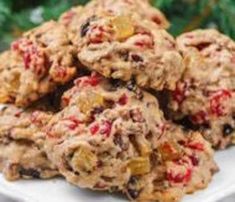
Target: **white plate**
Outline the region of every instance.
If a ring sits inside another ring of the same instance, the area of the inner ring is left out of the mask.
[[[125,202],[126,200],[120,196],[106,193],[94,192],[79,189],[79,188],[71,186],[62,179],[57,179],[45,181],[37,180],[33,180],[13,182],[9,182],[5,181],[1,175],[0,177],[0,192],[6,196],[12,197],[14,199],[19,199],[20,201],[31,202],[100,202],[98,201],[107,202]],[[234,161],[235,148],[230,148],[230,149],[216,153],[216,160],[220,168],[220,172],[216,174],[212,182],[207,189],[199,192],[193,195],[185,197],[184,202],[216,202],[233,193],[235,193],[235,159]],[[2,198],[0,195],[0,202],[6,201],[7,202],[11,201],[10,199],[6,200],[1,200]],[[224,202],[226,201],[222,200]]]

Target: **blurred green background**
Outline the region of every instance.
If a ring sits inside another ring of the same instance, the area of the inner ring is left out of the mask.
[[[208,27],[218,28],[222,32],[230,36],[235,39],[235,0],[152,0],[152,4],[162,10],[167,16],[171,23],[170,31],[173,35],[177,35],[183,32],[191,30],[199,27],[203,28]],[[86,3],[90,0],[0,0],[0,51],[8,47],[10,42],[15,38],[19,37],[24,31],[36,26],[50,19],[57,19],[60,14],[72,6]]]

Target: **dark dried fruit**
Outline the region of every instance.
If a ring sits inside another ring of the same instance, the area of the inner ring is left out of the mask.
[[[26,169],[22,167],[19,169],[19,174],[22,176],[27,176],[35,178],[40,178],[40,174],[37,170],[29,168],[30,169]]]
[[[130,195],[131,199],[136,199],[139,195],[139,191],[138,191],[134,189],[129,189],[127,190],[129,197]]]
[[[229,124],[225,124],[223,127],[223,132],[224,136],[229,136],[230,135],[234,132],[234,128]]]
[[[127,89],[131,91],[136,91],[137,88],[135,80],[132,78],[131,81],[130,80],[127,84]]]
[[[93,17],[88,18],[87,22],[86,22],[83,24],[81,26],[80,31],[81,29],[80,33],[81,37],[87,36],[86,35],[89,29],[90,23],[91,21],[95,19],[95,16],[91,16]]]
[[[140,56],[136,54],[132,54],[134,55],[131,55],[132,60],[135,62],[143,62],[143,58]]]

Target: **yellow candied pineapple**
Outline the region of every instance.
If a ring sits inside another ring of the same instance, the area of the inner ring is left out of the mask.
[[[149,156],[150,152],[151,154],[151,149],[149,145],[150,144],[144,143],[139,143],[139,147],[141,155],[142,156]]]
[[[112,19],[112,24],[115,30],[117,40],[123,40],[133,35],[135,31],[135,28],[133,24],[132,19],[128,16],[118,16]]]
[[[103,106],[105,102],[103,96],[93,92],[88,92],[84,95],[79,97],[78,102],[77,100],[78,106],[81,112],[86,113],[88,113],[93,109],[97,107]]]
[[[177,143],[173,141],[169,141],[164,143],[159,146],[158,151],[160,152],[162,159],[167,161],[168,160],[175,160],[179,158],[182,154],[181,148],[180,147]]]
[[[142,175],[147,173],[150,172],[150,168],[151,169],[149,157],[139,157],[135,158],[129,161],[128,166],[128,167],[131,171],[131,174],[134,175]]]
[[[71,161],[71,162],[73,169],[79,172],[82,171],[92,171],[92,170],[97,164],[97,160],[98,162],[96,155],[91,151],[89,149],[82,146],[75,152],[75,153]]]

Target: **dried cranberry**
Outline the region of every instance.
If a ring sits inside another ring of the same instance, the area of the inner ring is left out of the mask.
[[[128,101],[128,98],[126,94],[123,94],[118,101],[119,104],[122,105],[126,105]]]

